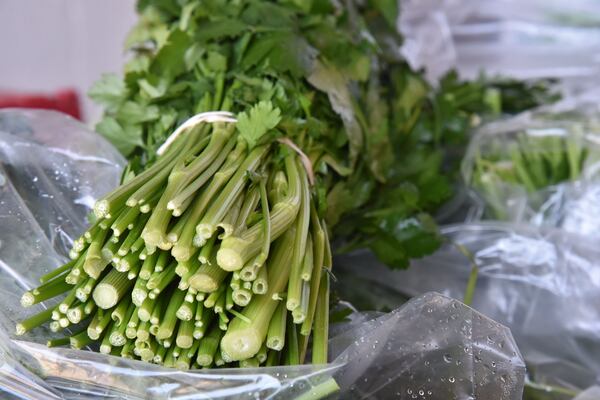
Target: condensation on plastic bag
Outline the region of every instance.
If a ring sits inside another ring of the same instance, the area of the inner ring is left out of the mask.
[[[504,399],[521,398],[525,371],[520,354],[509,330],[456,300],[432,292],[413,299],[396,311],[385,316],[361,325],[351,331],[333,338],[329,344],[334,355],[340,349],[347,348],[337,357],[336,362],[348,362],[336,375],[340,385],[352,388],[344,398],[468,399]]]
[[[90,210],[95,199],[117,185],[125,162],[121,155],[107,142],[75,120],[63,114],[51,111],[34,110],[2,110],[0,114],[0,159],[7,179],[15,188],[21,201],[38,223],[34,224],[49,238],[50,245],[59,253],[66,254],[71,245],[69,238],[79,235],[86,226],[85,214]]]
[[[14,292],[34,287],[39,276],[55,268],[67,254],[73,237],[77,237],[83,232],[86,225],[86,217],[95,199],[104,194],[118,184],[124,160],[110,144],[72,118],[58,112],[37,110],[1,110],[0,115],[0,218],[2,229],[0,236],[0,292],[3,312],[12,313],[20,319],[26,315],[19,303],[20,296]],[[9,331],[13,329],[12,322],[4,318],[0,322],[2,328]]]
[[[463,298],[473,264],[457,246],[462,245],[471,253],[478,268],[478,279],[472,304],[474,308],[510,328],[531,372],[538,383],[581,389],[587,388],[600,379],[600,266],[597,261],[600,257],[600,250],[597,243],[553,229],[544,230],[530,226],[492,222],[446,227],[443,231],[449,242],[434,255],[414,262],[411,268],[405,271],[391,271],[376,261],[375,257],[365,252],[338,260],[338,276],[343,281],[348,274],[376,286],[384,286],[411,296],[431,291],[436,291],[455,298]]]
[[[549,226],[584,235],[600,236],[600,111],[596,105],[588,106],[581,104],[575,108],[560,110],[560,106],[528,112],[507,120],[503,120],[484,125],[473,137],[463,161],[462,170],[465,183],[471,190],[471,209],[469,215],[471,220],[483,217],[506,221],[525,222],[539,226]]]
[[[34,312],[32,308],[25,310],[19,306],[19,299],[24,289],[31,287],[38,276],[56,266],[71,239],[82,232],[85,218],[94,199],[117,184],[123,161],[104,140],[67,118],[48,112],[12,111],[0,113],[0,145],[3,169],[0,191],[0,216],[5,228],[0,233],[0,303],[0,387],[5,397],[29,399],[95,399],[101,397],[143,399],[264,398],[281,399],[314,397],[319,389],[330,384],[332,375],[342,388],[341,398],[385,398],[392,396],[401,399],[493,398],[515,400],[521,396],[525,371],[522,359],[508,330],[457,301],[432,293],[414,299],[398,310],[387,314],[350,314],[350,321],[332,326],[329,358],[334,361],[325,367],[309,365],[273,368],[182,371],[88,351],[60,348],[47,348],[44,343],[52,334],[42,327],[17,340],[12,334],[15,323]],[[36,198],[41,192],[49,194],[41,200]]]
[[[402,9],[398,26],[405,39],[401,51],[411,66],[416,69],[425,68],[427,78],[434,83],[449,70],[456,69],[461,77],[468,79],[477,78],[482,71],[491,76],[497,75],[523,79],[558,78],[562,80],[566,91],[578,91],[595,81],[600,71],[600,60],[597,56],[600,50],[600,6],[594,0],[513,0],[491,1],[467,0],[406,0],[401,2]]]
[[[384,398],[415,399],[517,399],[521,397],[525,373],[525,367],[509,330],[456,300],[434,293],[429,293],[412,300],[396,311],[358,323],[339,326],[338,333],[330,341],[330,358],[335,359],[328,367],[304,366],[251,369],[231,369],[192,371],[175,371],[149,364],[96,353],[69,349],[49,349],[39,344],[17,341],[19,348],[35,358],[34,368],[53,387],[64,392],[88,391],[95,396],[105,395],[163,399],[255,398],[288,399],[311,391],[320,384],[327,384],[327,378],[332,375],[343,390],[341,396],[345,399]]]

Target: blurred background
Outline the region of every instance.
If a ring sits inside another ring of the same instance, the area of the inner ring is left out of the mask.
[[[413,68],[425,68],[428,79],[433,83],[451,68],[455,68],[463,78],[474,79],[482,73],[522,79],[557,78],[565,94],[573,94],[597,86],[600,69],[600,1],[589,0],[400,0],[402,12],[397,25],[404,37],[401,53]],[[136,20],[134,0],[0,0],[0,107],[21,106],[57,108],[92,124],[100,118],[101,110],[88,99],[86,94],[91,85],[104,72],[120,72],[127,55],[122,47],[126,36]]]
[[[91,85],[103,72],[120,72],[126,56],[123,47],[124,39],[136,20],[134,0],[73,1],[69,0],[0,0],[0,107],[15,106],[28,106],[46,108],[56,108],[89,122],[98,121],[102,109],[93,104],[86,94]]]

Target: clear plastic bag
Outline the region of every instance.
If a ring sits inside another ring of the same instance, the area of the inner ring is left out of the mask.
[[[578,395],[574,400],[597,400],[600,396],[600,386],[595,386],[586,390]]]
[[[23,337],[13,337],[15,323],[34,311],[20,307],[19,299],[23,291],[33,286],[38,276],[56,266],[66,253],[70,240],[83,232],[85,218],[94,199],[117,184],[124,160],[105,141],[72,120],[51,111],[0,111],[0,158],[2,165],[0,192],[0,218],[4,228],[0,233],[0,338],[0,389],[3,398],[36,399],[96,399],[100,397],[142,399],[248,399],[253,398],[288,399],[292,398],[315,399],[334,388],[332,376],[342,390],[334,395],[343,398],[458,399],[487,398],[514,400],[521,398],[525,373],[523,361],[508,329],[455,300],[435,293],[428,293],[414,299],[395,311],[385,314],[351,313],[345,321],[333,325],[331,329],[329,364],[322,366],[307,365],[288,367],[179,371],[155,365],[87,351],[62,348],[47,348],[44,343],[54,334],[40,327]]]
[[[483,126],[472,139],[462,165],[463,178],[467,186],[474,192],[471,197],[473,208],[470,213],[471,218],[490,218],[504,221],[525,222],[538,226],[550,226],[585,235],[600,237],[600,182],[599,178],[600,164],[600,114],[596,108],[579,107],[571,110],[543,109],[525,113],[510,119],[497,121]]]
[[[411,66],[416,69],[425,68],[428,79],[434,82],[450,69],[456,69],[461,77],[468,79],[476,78],[482,71],[491,76],[497,75],[523,79],[561,78],[567,91],[583,90],[592,82],[598,83],[599,61],[596,55],[600,49],[600,8],[597,2],[590,0],[563,1],[559,0],[503,0],[493,1],[459,0],[448,1],[436,0],[406,0],[401,2],[402,10],[398,24],[405,39],[401,51]]]
[[[595,242],[554,229],[540,229],[532,226],[493,222],[449,226],[443,230],[448,242],[436,254],[417,261],[406,271],[391,271],[379,263],[368,253],[356,254],[338,261],[338,278],[344,280],[348,276],[412,296],[431,291],[436,291],[455,298],[463,298],[474,266],[478,268],[478,278],[472,304],[475,309],[510,327],[532,375],[537,383],[580,389],[584,389],[600,380],[600,263],[600,250]],[[369,288],[365,285],[363,296],[367,295]],[[473,255],[472,260],[465,253]]]

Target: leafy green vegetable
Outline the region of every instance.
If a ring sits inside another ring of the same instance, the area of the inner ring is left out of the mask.
[[[97,128],[140,168],[155,162],[155,152],[177,125],[198,112],[227,110],[239,115],[238,130],[251,148],[279,137],[289,138],[311,159],[317,184],[313,189],[319,212],[324,215],[342,249],[369,247],[392,267],[407,267],[411,259],[434,251],[440,240],[431,216],[453,193],[458,167],[469,132],[480,116],[503,112],[514,112],[555,98],[548,92],[546,83],[524,83],[509,81],[490,81],[460,82],[455,74],[450,74],[434,89],[395,55],[402,38],[396,31],[397,2],[388,0],[340,3],[333,1],[289,0],[278,2],[257,1],[229,2],[214,0],[199,3],[188,0],[144,0],[137,3],[141,19],[126,43],[135,56],[126,67],[123,79],[105,77],[92,88],[89,95],[105,106],[106,116]]]
[[[126,86],[122,79],[113,74],[104,74],[100,80],[96,82],[89,92],[89,96],[95,101],[105,107],[107,111],[112,111],[118,108],[128,96],[128,91]]]
[[[143,145],[142,136],[142,131],[140,127],[136,125],[128,125],[124,128],[113,117],[106,117],[96,125],[96,130],[103,135],[109,140],[114,143],[118,150],[124,154],[129,154],[137,147]]]
[[[247,141],[250,148],[255,147],[260,138],[268,132],[277,126],[281,119],[280,110],[277,108],[273,108],[273,104],[269,101],[261,101],[254,106],[247,112],[240,113],[237,118],[238,120],[236,126],[240,133],[241,137]]]

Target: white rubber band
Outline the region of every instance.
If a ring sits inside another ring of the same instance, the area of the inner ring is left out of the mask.
[[[211,111],[197,114],[191,117],[180,125],[176,129],[158,149],[156,152],[159,156],[163,154],[174,141],[187,129],[192,128],[202,123],[226,122],[230,123],[234,123],[238,122],[233,113],[226,111]],[[314,171],[310,160],[308,157],[294,142],[287,138],[281,138],[277,141],[286,145],[294,150],[300,157],[302,163],[307,173],[308,179],[311,186],[315,183]]]
[[[203,123],[226,122],[233,123],[238,122],[234,114],[226,111],[211,111],[197,114],[191,117],[180,125],[167,139],[158,149],[156,152],[158,155],[162,155],[181,133],[185,130]]]

